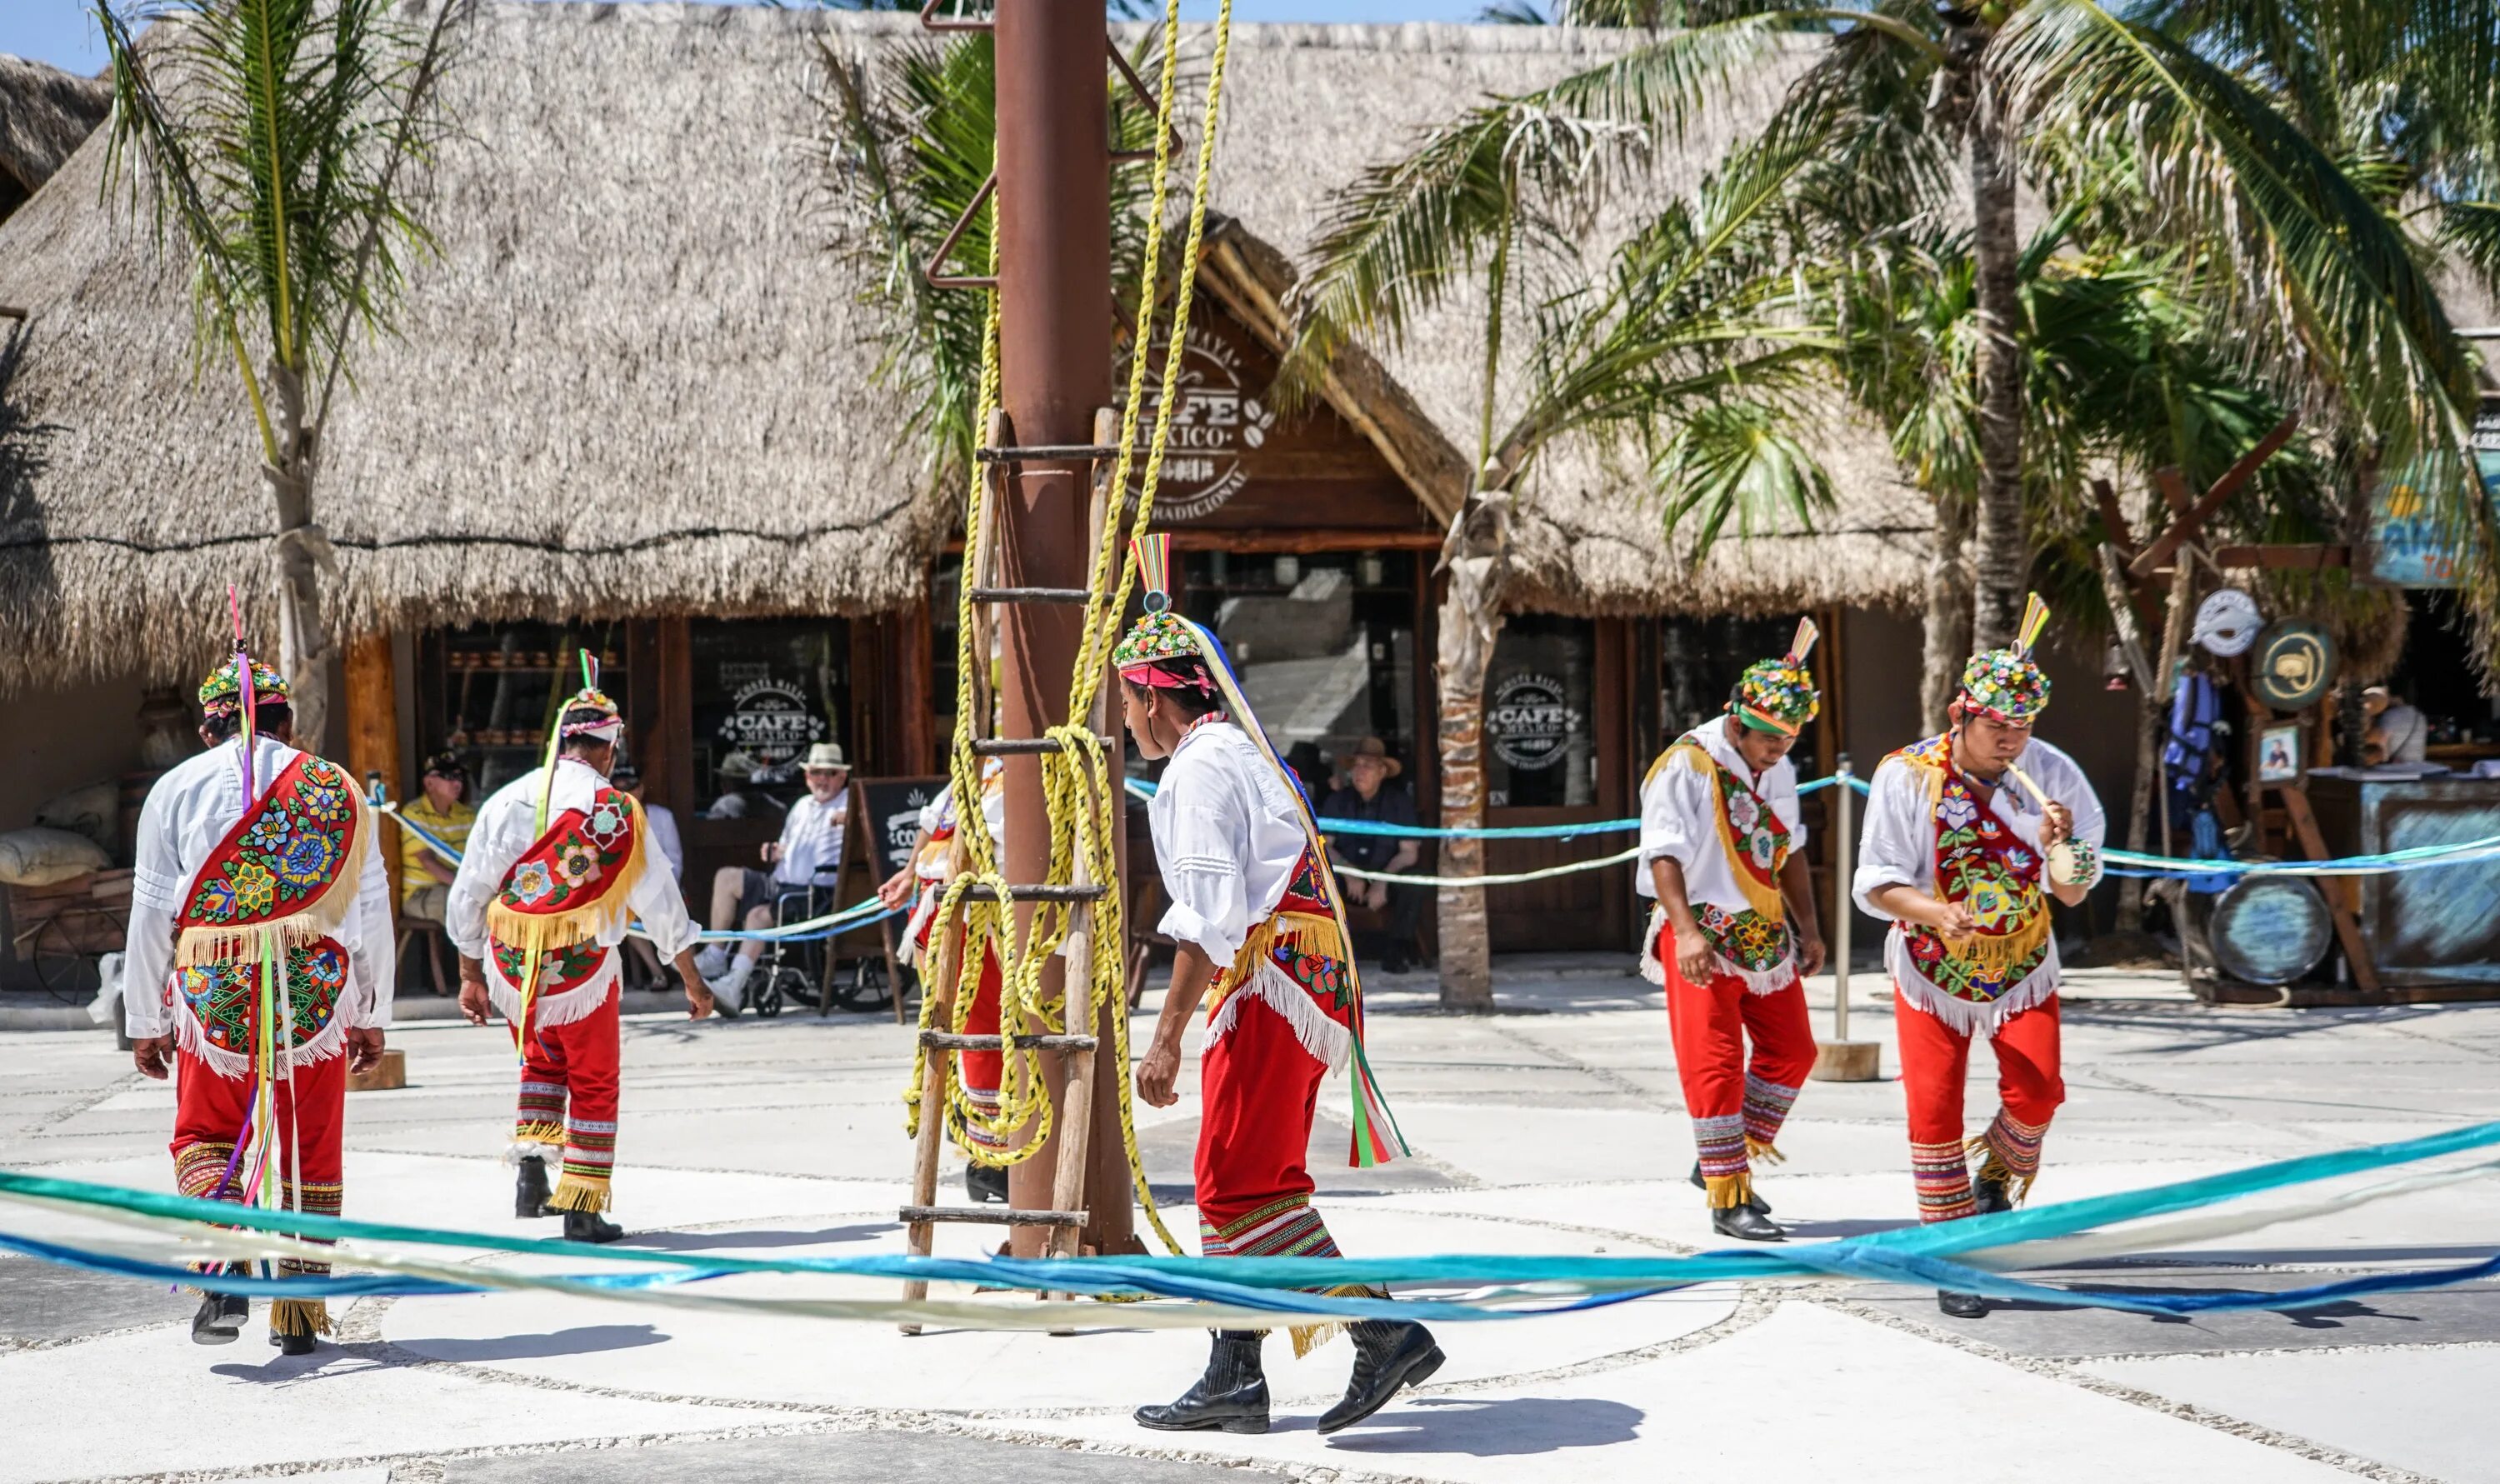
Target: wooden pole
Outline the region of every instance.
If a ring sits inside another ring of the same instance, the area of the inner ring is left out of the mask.
[[[392,796],[397,797],[404,786],[396,701],[396,677],[391,638],[386,632],[359,636],[347,643],[345,662],[347,760],[351,774],[361,788],[369,775],[378,774]],[[403,886],[402,857],[395,847],[382,851],[389,883],[389,896],[395,923]],[[394,845],[399,833],[396,824],[384,841]]]

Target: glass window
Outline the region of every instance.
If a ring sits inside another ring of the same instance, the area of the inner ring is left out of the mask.
[[[1584,619],[1533,614],[1511,617],[1498,637],[1485,695],[1485,760],[1489,808],[1575,807],[1594,805],[1597,797],[1594,709],[1596,645],[1595,623]]]
[[[1329,788],[1337,756],[1373,735],[1411,772],[1415,755],[1414,676],[1416,555],[1405,551],[1248,555],[1213,551],[1183,553],[1177,598],[1182,612],[1216,633],[1234,664],[1243,691],[1274,744],[1319,801]]]
[[[540,764],[557,706],[581,685],[578,651],[586,647],[601,660],[601,688],[623,704],[628,689],[624,662],[626,643],[623,622],[569,624],[518,622],[475,625],[428,634],[418,701],[421,754],[442,746],[460,752],[473,771],[472,803]]]
[[[1782,654],[1795,635],[1797,615],[1760,618],[1719,617],[1674,617],[1661,622],[1659,706],[1663,738],[1669,742],[1707,719],[1724,714],[1728,696],[1745,668],[1757,660]],[[1790,755],[1801,779],[1820,775],[1815,726],[1806,726]],[[1830,679],[1823,664],[1829,652],[1819,645],[1807,664],[1829,705]]]
[[[842,732],[849,715],[849,633],[846,621],[830,617],[747,621],[695,621],[690,627],[693,779],[697,808],[710,817],[741,817],[762,812],[775,816],[805,790],[800,767],[810,745],[829,741],[850,746]]]

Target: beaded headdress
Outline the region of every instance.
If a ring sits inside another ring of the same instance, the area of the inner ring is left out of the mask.
[[[620,709],[598,685],[598,662],[584,649],[580,654],[583,684],[558,710],[560,739],[569,740],[578,737],[588,737],[613,744],[622,738],[623,727]],[[584,711],[597,713],[587,717],[576,715]]]
[[[1144,613],[1114,648],[1113,662],[1123,679],[1134,684],[1214,693],[1216,687],[1192,626],[1171,609],[1168,581],[1169,535],[1157,533],[1133,541],[1132,549],[1143,589]]]
[[[197,696],[205,721],[217,721],[237,715],[243,707],[245,689],[238,661],[230,658],[211,673],[199,686]],[[289,690],[284,677],[272,668],[255,660],[249,662],[254,708],[289,704]]]
[[[1966,666],[1953,709],[1960,716],[1977,716],[2011,725],[2028,724],[2046,709],[2051,694],[2051,682],[2032,656],[2032,649],[2050,615],[2046,605],[2035,592],[2028,597],[2023,616],[2013,644],[1975,655]]]
[[[1788,650],[1779,658],[1760,660],[1744,671],[1728,709],[1743,724],[1756,730],[1793,737],[1819,712],[1819,696],[1805,662],[1820,633],[1810,617],[1801,618]]]

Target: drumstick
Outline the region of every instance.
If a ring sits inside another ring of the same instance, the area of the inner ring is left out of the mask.
[[[2009,762],[2008,769],[2013,775],[2033,797],[2045,814],[2051,803],[2044,790],[2016,764]]]

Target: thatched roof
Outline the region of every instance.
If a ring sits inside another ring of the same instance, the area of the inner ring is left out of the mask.
[[[811,84],[820,38],[871,49],[919,35],[909,16],[677,5],[506,4],[479,6],[444,90],[460,137],[442,151],[429,215],[443,251],[415,268],[399,338],[365,347],[329,430],[317,503],[343,566],[332,619],[344,632],[521,616],[879,610],[915,602],[953,515],[929,494],[896,397],[876,384],[878,323],[845,262],[829,251]],[[0,370],[0,690],[132,671],[176,678],[214,652],[228,579],[270,593],[270,509],[242,396],[226,367],[193,368],[185,274],[125,212],[97,207],[103,149],[93,141],[0,230],[0,301],[32,309]],[[1205,275],[1216,295],[1264,334],[1334,188],[1469,98],[1536,87],[1622,39],[1542,27],[1243,25],[1234,43],[1213,204],[1231,219]],[[1731,545],[1697,579],[1658,539],[1655,515],[1617,496],[1628,478],[1588,449],[1558,452],[1534,478],[1519,537],[1531,604],[1572,610],[1745,609],[1904,599],[1919,589],[1924,523],[1870,434],[1827,449],[1849,496],[1841,533]],[[1397,346],[1344,358],[1329,395],[1439,514],[1464,492],[1481,349],[1464,305]],[[1709,142],[1690,161],[1662,163],[1655,189],[1689,188]]]
[[[111,101],[110,87],[101,81],[80,78],[40,62],[0,52],[0,218],[5,218],[49,180],[107,115]]]

